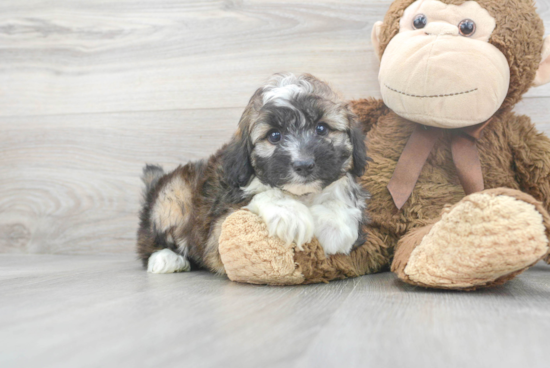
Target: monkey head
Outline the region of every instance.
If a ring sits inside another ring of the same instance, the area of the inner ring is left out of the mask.
[[[475,1],[453,0],[397,0],[392,5],[383,22],[376,22],[372,34],[372,43],[381,62],[379,76],[381,92],[385,104],[397,114],[412,121],[426,125],[444,128],[461,128],[481,123],[489,119],[499,110],[512,108],[532,85],[540,85],[550,81],[550,37],[543,41],[544,31],[542,21],[536,12],[533,0],[481,0]]]

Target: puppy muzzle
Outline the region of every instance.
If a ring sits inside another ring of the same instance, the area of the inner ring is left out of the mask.
[[[295,172],[299,175],[305,178],[306,178],[312,174],[314,170],[315,166],[315,162],[312,158],[307,160],[298,160],[291,163],[292,167]]]

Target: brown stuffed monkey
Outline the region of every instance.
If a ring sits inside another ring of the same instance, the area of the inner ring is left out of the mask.
[[[549,258],[550,218],[550,139],[536,130],[528,117],[515,115],[511,110],[531,86],[550,82],[550,38],[543,39],[544,27],[532,0],[397,0],[391,6],[383,21],[375,24],[371,39],[381,62],[379,78],[383,101],[372,99],[353,101],[352,105],[367,135],[367,144],[372,161],[361,179],[363,186],[372,194],[367,206],[371,222],[365,226],[366,243],[349,254],[326,257],[321,247],[315,240],[299,251],[270,236],[260,218],[247,211],[237,211],[225,221],[220,239],[220,254],[229,278],[235,281],[265,284],[295,284],[321,282],[379,272],[391,269],[404,282],[425,287],[467,290],[502,284],[541,260]]]

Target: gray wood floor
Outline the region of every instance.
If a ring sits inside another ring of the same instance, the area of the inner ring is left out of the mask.
[[[321,285],[293,287],[269,287],[238,284],[206,272],[165,275],[146,274],[131,256],[0,255],[0,367],[169,367],[329,367],[488,368],[548,367],[548,348],[550,344],[550,267],[541,263],[504,287],[472,293],[428,291],[401,284],[389,273]]]

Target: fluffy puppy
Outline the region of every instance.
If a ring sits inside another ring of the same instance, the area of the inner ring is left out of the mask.
[[[166,175],[159,166],[145,166],[143,179],[146,187],[137,244],[138,253],[148,271],[154,273],[171,273],[191,270],[191,263],[222,274],[226,273],[218,251],[218,241],[223,221],[234,211],[244,207],[261,216],[267,225],[270,233],[299,248],[316,236],[327,255],[349,252],[364,241],[360,225],[366,221],[365,210],[367,194],[356,182],[356,178],[363,174],[367,160],[364,138],[347,104],[341,102],[326,84],[310,75],[277,74],[270,79],[267,85],[255,92],[243,114],[237,131],[231,141],[207,160],[190,163]]]

